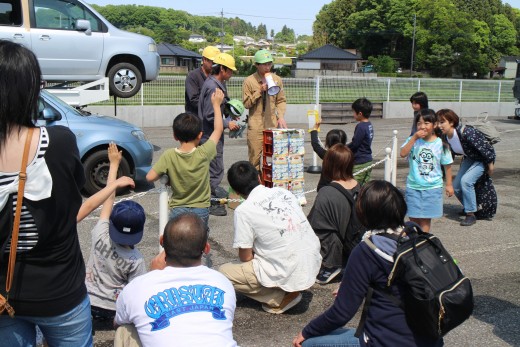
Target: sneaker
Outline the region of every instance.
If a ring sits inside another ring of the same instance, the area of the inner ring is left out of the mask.
[[[476,223],[476,219],[477,220],[475,215],[467,215],[465,219],[459,224],[462,226],[470,226]]]
[[[286,293],[279,307],[274,307],[266,304],[262,304],[262,309],[267,312],[269,313],[276,314],[282,314],[296,305],[301,301],[302,297],[301,293],[299,292],[289,292],[291,293]]]
[[[226,216],[227,214],[226,207],[223,205],[211,205],[209,209],[209,214],[215,216]]]
[[[321,284],[327,284],[341,272],[341,268],[339,267],[328,268],[326,267],[322,267],[319,272],[316,279],[316,283]]]

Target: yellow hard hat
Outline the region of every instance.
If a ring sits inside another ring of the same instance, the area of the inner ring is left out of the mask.
[[[210,60],[213,60],[216,55],[220,54],[220,50],[217,47],[213,46],[208,46],[206,47],[205,47],[202,53],[202,56]]]
[[[217,64],[222,65],[229,68],[234,71],[236,71],[237,70],[235,66],[235,59],[230,55],[226,53],[221,53],[217,55],[216,55],[213,60],[214,64]]]

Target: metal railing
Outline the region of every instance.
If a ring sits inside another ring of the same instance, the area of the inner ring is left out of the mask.
[[[397,101],[408,101],[411,95],[418,91],[423,91],[427,94],[430,101],[463,102],[512,102],[516,100],[513,95],[513,80],[467,80],[445,79],[391,78],[344,77],[317,76],[313,78],[283,78],[284,88],[288,104],[317,104],[327,102],[351,102],[360,97],[365,97],[374,102]],[[142,106],[157,105],[184,105],[184,92],[185,76],[160,76],[157,80],[143,84],[141,91],[133,97],[126,99],[117,99],[118,105],[138,105]],[[241,98],[244,77],[232,77],[227,83],[229,98]],[[113,105],[113,99],[109,100],[94,105]]]

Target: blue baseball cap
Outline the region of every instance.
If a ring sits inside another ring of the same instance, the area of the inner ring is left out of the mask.
[[[116,204],[113,208],[109,222],[109,234],[111,239],[118,244],[132,246],[140,242],[142,238],[144,229],[145,219],[146,219],[143,207],[139,204],[133,201],[123,201]]]

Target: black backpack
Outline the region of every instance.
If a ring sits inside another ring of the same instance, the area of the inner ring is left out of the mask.
[[[469,318],[472,313],[474,305],[472,286],[469,279],[464,276],[453,259],[436,236],[423,232],[417,224],[408,221],[403,232],[397,239],[398,244],[394,258],[394,265],[388,277],[387,287],[383,288],[372,287],[368,292],[361,320],[356,333],[360,334],[366,317],[373,290],[380,292],[405,311],[406,320],[408,325],[415,334],[435,339],[440,338]],[[403,288],[401,300],[391,294],[389,287],[395,284]],[[376,248],[369,239],[364,240],[371,249]],[[380,235],[394,238],[393,236],[385,233]]]
[[[349,191],[339,184],[335,182],[331,182],[327,185],[334,187],[344,195],[348,201],[351,208],[351,211],[348,225],[346,230],[339,235],[341,240],[342,240],[345,257],[345,262],[349,256],[352,251],[361,241],[363,234],[368,230],[360,223],[355,210],[355,199],[358,194],[352,195]]]

